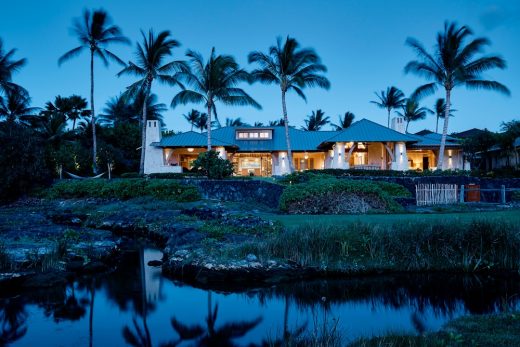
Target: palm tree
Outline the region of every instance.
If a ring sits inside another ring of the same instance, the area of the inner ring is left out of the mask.
[[[335,131],[340,131],[349,128],[353,122],[355,116],[352,112],[348,111],[344,114],[343,118],[342,115],[338,116],[339,121],[338,124],[331,123],[331,125],[337,130]]]
[[[261,122],[258,122],[258,121],[254,123],[253,126],[258,127],[262,127],[265,125]]]
[[[12,82],[12,75],[25,65],[27,61],[23,58],[18,60],[13,60],[13,57],[17,49],[12,49],[7,52],[4,52],[3,43],[2,39],[0,37],[0,91],[6,94],[14,89],[18,89],[23,92],[26,92],[23,88],[16,84]]]
[[[111,20],[106,11],[100,9],[92,12],[85,10],[82,18],[75,19],[72,30],[80,42],[80,46],[76,47],[62,55],[58,61],[59,65],[79,55],[84,49],[90,49],[90,103],[92,120],[93,152],[93,171],[97,175],[97,144],[95,124],[96,124],[96,119],[94,103],[94,57],[100,58],[106,67],[109,63],[109,59],[124,65],[124,62],[113,53],[106,48],[109,44],[116,43],[123,43],[128,44],[129,40],[123,36],[119,27],[111,24]]]
[[[307,116],[307,120],[306,118],[304,121],[306,125],[301,129],[308,131],[317,131],[330,122],[329,117],[324,116],[324,112],[320,109],[316,110],[318,111],[312,111],[312,114]]]
[[[215,113],[215,118],[220,126],[217,115],[215,102],[219,101],[226,105],[235,106],[252,106],[258,109],[262,109],[260,105],[242,89],[236,86],[243,81],[250,82],[250,76],[245,70],[241,69],[232,56],[226,55],[216,55],[215,48],[212,48],[209,58],[205,63],[200,53],[189,50],[186,55],[189,57],[192,69],[186,72],[181,72],[176,75],[184,82],[193,89],[182,90],[174,97],[171,103],[172,109],[180,104],[197,103],[203,103],[207,110],[207,150],[211,151],[211,137],[212,113]]]
[[[444,118],[445,113],[446,103],[444,98],[440,98],[436,100],[434,107],[435,112],[436,116],[436,133],[438,133],[438,123],[440,118]],[[450,116],[453,116],[453,112],[457,111],[455,109],[450,108]]]
[[[148,98],[150,97],[153,82],[156,80],[160,83],[172,86],[179,85],[178,80],[172,75],[176,72],[186,69],[184,62],[178,61],[170,61],[165,63],[165,60],[171,57],[173,48],[180,46],[180,43],[176,40],[172,39],[169,31],[163,31],[156,35],[150,29],[147,37],[142,30],[143,44],[137,43],[136,58],[136,63],[131,62],[117,75],[133,75],[139,77],[140,79],[128,87],[128,94],[134,97],[140,94],[145,98],[142,104],[141,135],[142,146],[141,144],[140,173],[144,174],[144,167],[146,140],[147,112]]]
[[[200,112],[194,109],[193,109],[186,114],[182,115],[191,126],[191,131],[193,131],[194,126],[196,126],[201,114]]]
[[[100,114],[98,119],[100,124],[115,126],[123,123],[128,122],[137,123],[140,117],[136,115],[128,98],[123,95],[119,95],[110,99],[103,110],[103,114]]]
[[[73,121],[73,125],[72,130],[75,130],[76,121],[82,118],[90,116],[92,111],[86,109],[87,105],[86,99],[77,95],[73,95],[67,98],[68,108],[67,119]]]
[[[167,111],[168,109],[167,105],[163,103],[158,103],[158,98],[156,94],[152,93],[146,99],[146,109],[147,119],[152,120],[159,120],[162,128],[164,125],[164,120],[163,113]],[[138,93],[135,98],[132,106],[134,114],[138,114],[142,112],[143,108],[143,104],[145,97],[142,93]]]
[[[390,115],[392,110],[403,107],[406,99],[404,93],[400,90],[394,86],[388,87],[386,91],[382,91],[378,94],[376,91],[375,94],[378,97],[379,101],[370,101],[379,107],[379,108],[386,109],[388,113],[387,127],[390,127]]]
[[[412,73],[425,78],[431,82],[421,86],[413,93],[418,96],[433,94],[439,86],[444,88],[446,102],[445,115],[450,115],[451,99],[451,93],[453,88],[463,85],[469,89],[481,89],[494,90],[509,96],[510,92],[507,87],[496,81],[483,79],[482,73],[493,68],[505,69],[506,63],[501,57],[494,55],[488,55],[475,58],[491,42],[485,38],[476,38],[467,43],[467,39],[474,33],[466,26],[458,27],[456,23],[445,22],[444,31],[437,34],[437,40],[433,54],[428,53],[421,43],[415,39],[409,37],[406,42],[416,53],[418,60],[410,61],[405,67],[405,73]],[[444,151],[448,129],[449,117],[444,117],[444,122],[438,161],[439,169],[444,169]]]
[[[285,125],[285,121],[284,118],[281,118],[281,119],[273,121],[269,121],[269,126],[283,126]]]
[[[330,89],[330,83],[328,79],[320,74],[327,71],[326,67],[322,64],[320,58],[314,50],[309,48],[300,48],[298,42],[293,38],[287,37],[285,42],[282,47],[282,41],[279,36],[276,46],[270,46],[268,54],[257,51],[250,53],[248,57],[249,63],[256,63],[260,68],[253,70],[252,75],[255,80],[265,84],[275,84],[279,86],[281,91],[283,117],[284,121],[289,168],[290,172],[294,172],[294,168],[289,131],[289,124],[286,105],[286,93],[292,90],[298,95],[306,101],[306,97],[302,90],[306,87],[318,87],[326,89]]]
[[[419,103],[416,99],[408,98],[405,103],[402,107],[402,112],[397,112],[400,116],[404,118],[407,123],[405,131],[408,132],[408,127],[410,122],[424,119],[429,113],[433,114],[433,111],[425,107],[420,107]]]
[[[36,107],[30,107],[31,99],[28,94],[24,92],[19,89],[9,89],[6,93],[6,97],[4,98],[0,96],[0,118],[5,117],[7,122],[12,123],[20,123],[28,125],[31,118],[35,116],[35,112],[36,112],[40,109]]]
[[[232,118],[226,118],[226,123],[225,121],[226,126],[230,126],[233,127],[238,126],[242,126],[247,125],[246,123],[242,121],[240,117],[234,119]]]

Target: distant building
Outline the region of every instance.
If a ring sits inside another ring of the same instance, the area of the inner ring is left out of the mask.
[[[289,127],[294,169],[299,170],[332,168],[347,169],[390,170],[432,170],[437,169],[441,135],[432,133],[422,135],[405,133],[405,123],[402,117],[394,117],[390,129],[365,118],[353,123],[349,128],[338,131],[304,131]],[[226,158],[234,163],[236,175],[251,175],[260,176],[283,175],[289,172],[285,134],[285,128],[281,126],[268,127],[228,126],[212,130],[212,145],[222,158]],[[169,136],[161,137],[159,121],[147,121],[147,140],[145,162],[145,173],[181,172],[191,169],[192,163],[200,153],[206,151],[207,134],[190,131]],[[445,155],[445,169],[469,169],[469,163],[465,162],[459,139],[449,136],[446,142]]]

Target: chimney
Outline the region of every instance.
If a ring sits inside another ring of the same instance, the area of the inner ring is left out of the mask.
[[[153,142],[160,142],[161,138],[161,129],[160,122],[157,120],[147,120],[146,135],[146,141],[147,145],[148,145]]]
[[[405,133],[405,122],[403,117],[397,116],[391,119],[391,129],[401,133]]]

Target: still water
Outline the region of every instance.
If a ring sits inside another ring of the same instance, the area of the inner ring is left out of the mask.
[[[160,268],[147,265],[150,260],[161,259],[161,253],[150,248],[127,253],[124,263],[116,272],[95,277],[78,278],[66,286],[43,291],[36,291],[0,298],[0,345],[27,346],[135,346],[252,345],[261,345],[266,342],[280,340],[284,336],[310,333],[324,326],[335,326],[346,343],[358,337],[377,335],[393,332],[418,333],[437,330],[446,322],[461,315],[497,312],[507,307],[520,308],[520,278],[505,277],[437,275],[391,276],[335,280],[306,281],[239,293],[202,290],[162,277]]]

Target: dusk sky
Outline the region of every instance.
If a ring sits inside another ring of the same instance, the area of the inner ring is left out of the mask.
[[[405,63],[416,57],[405,44],[406,37],[417,37],[428,49],[433,46],[436,33],[442,29],[445,20],[454,20],[473,29],[476,35],[488,37],[493,45],[485,52],[500,54],[509,63],[506,71],[491,70],[484,77],[500,81],[511,89],[511,97],[488,91],[468,91],[462,88],[455,90],[452,96],[452,105],[457,111],[451,121],[449,132],[476,127],[498,130],[501,122],[520,118],[520,1],[302,1],[233,1],[229,0],[211,1],[63,1],[49,0],[45,1],[11,1],[2,3],[0,15],[0,34],[6,49],[17,48],[17,58],[27,57],[29,63],[14,77],[14,81],[29,90],[34,106],[42,106],[57,95],[77,94],[89,98],[89,58],[87,52],[59,67],[57,61],[62,54],[78,45],[77,39],[69,33],[73,18],[80,16],[85,8],[104,8],[132,41],[132,46],[116,45],[110,48],[125,61],[134,60],[135,41],[141,39],[139,29],[169,30],[182,46],[174,50],[174,59],[183,59],[187,48],[199,51],[206,57],[214,45],[218,53],[232,54],[245,69],[253,69],[247,62],[247,54],[253,50],[265,51],[276,41],[276,37],[289,35],[296,38],[304,47],[314,47],[328,69],[327,76],[331,82],[331,90],[306,89],[307,103],[292,93],[287,100],[290,123],[300,128],[306,115],[319,107],[336,123],[339,114],[349,111],[355,113],[357,119],[366,118],[386,125],[386,112],[369,103],[376,98],[373,93],[393,84],[409,95],[423,80],[403,73]],[[247,122],[276,120],[281,116],[280,90],[275,86],[243,84],[243,88],[263,106],[262,110],[245,107],[217,107],[220,119],[240,117]],[[122,67],[112,64],[106,69],[98,59],[95,73],[97,113],[101,111],[109,98],[118,95],[133,81],[131,77],[117,78],[116,74]],[[192,108],[203,109],[202,104],[167,110],[165,117],[167,129],[188,131],[189,125],[181,115]],[[167,106],[178,89],[155,85],[153,90]],[[410,131],[414,132],[426,128],[435,130],[435,116],[410,125]],[[444,96],[440,91],[436,96],[424,99],[423,105],[432,108],[435,98]]]

